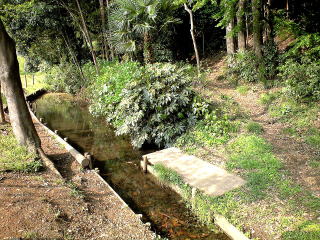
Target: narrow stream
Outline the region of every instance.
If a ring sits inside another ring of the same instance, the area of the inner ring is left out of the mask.
[[[98,119],[91,116],[85,103],[80,102],[75,100],[72,96],[64,94],[47,94],[37,101],[35,105],[38,117],[44,118],[47,123],[49,128],[59,130],[60,135],[64,137],[68,137],[70,143],[81,152],[89,152],[94,155],[95,163],[95,167],[99,168],[102,175],[109,183],[137,214],[143,214],[143,222],[151,222],[153,230],[158,234],[169,239],[198,239],[225,240],[230,239],[222,233],[216,233],[201,225],[186,206],[180,196],[173,191],[162,187],[158,184],[155,178],[149,174],[145,175],[140,171],[139,164],[142,156],[145,152],[132,148],[128,137],[119,136],[115,136],[113,128],[105,123],[104,119]]]

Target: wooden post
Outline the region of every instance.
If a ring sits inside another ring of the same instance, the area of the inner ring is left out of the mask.
[[[34,75],[32,75],[32,80],[34,86],[35,83],[35,79]]]
[[[88,153],[85,157],[88,159],[89,163],[89,169],[93,169],[93,165],[92,156],[89,154]]]
[[[27,78],[26,74],[24,75],[25,79],[25,86],[27,89]]]
[[[143,172],[146,173],[147,173],[147,170],[148,160],[146,156],[143,156]]]

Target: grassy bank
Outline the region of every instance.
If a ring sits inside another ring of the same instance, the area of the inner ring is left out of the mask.
[[[0,171],[18,171],[31,172],[35,172],[39,171],[42,167],[42,163],[38,158],[35,153],[31,153],[27,151],[26,147],[18,145],[17,141],[13,135],[11,127],[7,124],[5,125],[0,125]]]

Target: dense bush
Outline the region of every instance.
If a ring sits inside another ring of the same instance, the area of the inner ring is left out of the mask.
[[[194,69],[190,66],[183,66],[166,63],[159,63],[142,66],[135,62],[115,63],[105,63],[101,68],[100,75],[96,77],[94,85],[90,88],[92,103],[90,110],[93,115],[106,117],[107,121],[112,123],[116,129],[118,135],[126,134],[131,136],[132,144],[136,147],[140,147],[145,143],[151,143],[161,147],[170,145],[178,136],[185,132],[188,127],[194,123],[196,118],[203,116],[207,110],[207,105],[202,104],[191,89],[191,85]]]
[[[294,98],[298,100],[316,100],[316,101],[320,100],[320,62],[312,61],[307,58],[303,58],[301,63],[291,60],[286,61],[283,65],[279,67],[280,72],[279,75],[285,82],[286,86],[286,92],[289,96]]]
[[[90,88],[90,90],[92,97],[93,103],[90,107],[90,111],[93,115],[100,116],[108,116],[108,121],[112,121],[116,117],[113,114],[117,105],[118,105],[124,95],[120,95],[122,91],[129,82],[133,82],[137,79],[142,78],[142,67],[136,62],[127,62],[121,63],[115,62],[111,63],[105,62],[100,64],[100,74],[95,78],[94,83]],[[95,74],[88,65],[84,67],[86,74],[94,76]]]
[[[284,63],[279,67],[279,76],[284,82],[286,86],[286,93],[291,97],[298,100],[320,100],[320,46],[320,34],[306,34],[297,38],[295,42],[291,45],[289,50],[282,57]]]
[[[195,123],[196,115],[192,109],[194,94],[190,87],[192,82],[190,74],[190,67],[186,66],[181,68],[169,63],[163,64],[158,63],[151,65],[147,65],[142,76],[129,84],[121,93],[123,97],[114,114],[118,118],[116,122],[117,134],[129,134],[132,140],[132,144],[136,147],[141,147],[145,142],[154,143],[160,147],[171,145],[175,139],[177,137],[186,131],[187,128]]]
[[[239,81],[250,82],[256,82],[259,80],[258,61],[255,55],[252,51],[241,51],[234,54],[235,55],[229,57],[228,62],[228,73],[229,77],[237,82]]]
[[[72,93],[72,94],[76,93],[81,89],[87,87],[89,84],[89,79],[82,77],[79,71],[75,65],[68,63],[61,63],[60,65],[52,67],[47,73],[46,75],[45,82],[47,84],[51,87],[53,91],[64,92]]]
[[[253,51],[240,51],[229,57],[228,62],[228,74],[229,78],[237,83],[240,81],[245,82],[261,82],[265,84],[269,81],[274,79],[277,73],[276,68],[279,62],[278,56],[278,52],[275,44],[271,41],[263,46],[263,58],[261,59],[257,58]]]

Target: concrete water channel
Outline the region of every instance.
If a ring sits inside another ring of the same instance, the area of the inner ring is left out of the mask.
[[[116,136],[112,127],[107,124],[103,118],[95,118],[90,114],[86,103],[77,100],[70,95],[62,94],[47,94],[35,102],[34,107],[38,118],[43,118],[49,128],[53,130],[58,130],[62,137],[67,137],[69,142],[82,153],[89,152],[94,156],[94,167],[99,168],[102,176],[137,214],[142,214],[142,220],[145,222],[150,222],[153,230],[158,234],[169,239],[198,239],[225,240],[229,239],[226,235],[220,232],[213,231],[199,223],[196,218],[185,205],[180,196],[172,190],[162,187],[154,177],[150,174],[144,174],[139,167],[142,155],[152,152],[152,150],[139,150],[135,149],[131,146],[129,138],[125,136]]]

